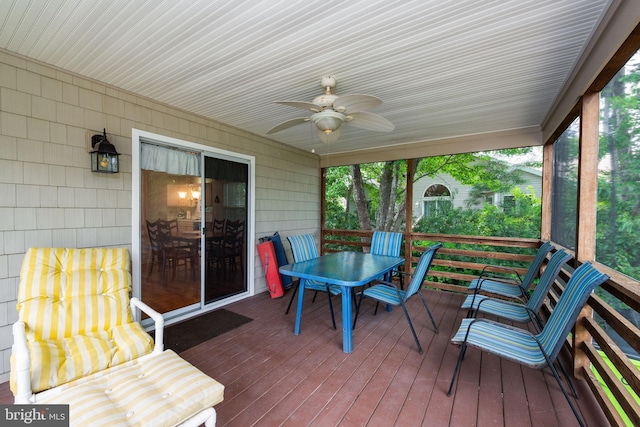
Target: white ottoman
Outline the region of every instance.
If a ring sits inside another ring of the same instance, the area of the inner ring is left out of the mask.
[[[170,350],[157,354],[152,354],[117,366],[56,388],[35,403],[70,404],[70,426],[110,427],[115,426],[152,426],[156,427],[181,425],[196,426],[204,423],[208,426],[214,426],[216,414],[212,407],[224,399],[224,386],[202,372]]]

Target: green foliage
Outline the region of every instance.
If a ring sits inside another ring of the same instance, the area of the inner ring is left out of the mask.
[[[466,153],[460,154],[416,159],[415,165],[414,182],[426,176],[433,177],[439,174],[448,174],[461,183],[472,187],[472,203],[483,194],[489,192],[508,193],[514,186],[522,183],[523,179],[520,172],[507,162],[497,161],[490,156],[491,153]],[[356,165],[362,177],[362,189],[366,197],[366,210],[369,216],[369,221],[373,229],[384,230],[401,230],[405,216],[404,211],[413,201],[406,201],[406,183],[407,161],[398,161],[380,162]],[[357,217],[354,195],[354,181],[348,166],[328,168],[326,174],[326,228],[355,229],[363,228]],[[530,147],[499,151],[502,156],[513,156],[529,153]]]
[[[440,212],[436,217],[422,218],[413,226],[413,230],[417,232],[485,236],[533,238],[540,238],[541,206],[540,199],[535,196],[533,189],[529,188],[529,193],[522,192],[518,188],[514,188],[511,192],[515,199],[515,210],[506,213],[502,207],[486,204],[482,209],[462,208],[454,208]]]
[[[637,65],[623,67],[601,92],[601,129],[599,145],[600,171],[598,182],[597,224],[596,231],[596,260],[636,279],[640,279],[640,206],[640,126],[640,73]],[[638,54],[629,62],[638,61]]]

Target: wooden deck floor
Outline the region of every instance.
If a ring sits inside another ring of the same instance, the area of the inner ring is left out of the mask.
[[[274,300],[264,293],[225,308],[255,319],[249,323],[181,353],[183,357],[225,385],[225,400],[216,407],[219,426],[500,426],[576,426],[577,422],[550,372],[532,370],[471,349],[467,353],[452,397],[446,394],[459,350],[448,342],[465,314],[459,307],[463,296],[442,292],[424,291],[440,330],[438,334],[434,333],[418,298],[409,307],[425,354],[419,354],[401,310],[395,308],[391,313],[381,310],[374,317],[372,302],[365,302],[354,335],[354,351],[350,354],[342,353],[342,332],[332,330],[326,296],[320,295],[315,303],[311,303],[311,295],[307,295],[300,336],[293,335],[294,313],[283,315],[290,296]],[[576,402],[588,426],[602,426],[608,424],[588,389],[578,380],[577,385],[581,398]],[[0,386],[0,403],[10,403],[12,399],[6,383]],[[338,322],[340,318],[339,298],[334,298]]]

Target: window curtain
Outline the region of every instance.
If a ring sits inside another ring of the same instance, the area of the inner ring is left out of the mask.
[[[177,175],[181,175],[200,176],[200,165],[199,154],[142,142],[141,147],[141,169]]]

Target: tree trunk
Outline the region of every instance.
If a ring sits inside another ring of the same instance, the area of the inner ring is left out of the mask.
[[[394,218],[395,202],[395,189],[394,181],[396,181],[394,173],[395,172],[394,167],[395,162],[391,161],[392,162],[385,162],[384,165],[382,175],[380,178],[379,201],[378,210],[376,214],[376,229],[386,231],[390,230]]]
[[[360,165],[351,165],[350,167],[353,183],[353,196],[356,207],[360,228],[363,230],[371,230],[371,225],[368,210],[367,201],[364,189],[364,185],[360,168]]]
[[[607,238],[605,243],[608,247],[606,253],[613,254],[615,252],[617,237],[617,211],[618,187],[619,155],[616,143],[617,139],[615,133],[621,131],[619,130],[621,120],[618,115],[618,111],[611,106],[611,97],[625,97],[624,84],[621,79],[624,75],[624,66],[615,76],[612,80],[612,84],[609,91],[603,91],[604,97],[604,105],[602,117],[602,124],[603,130],[606,136],[607,148],[609,154],[610,166],[610,185]]]

